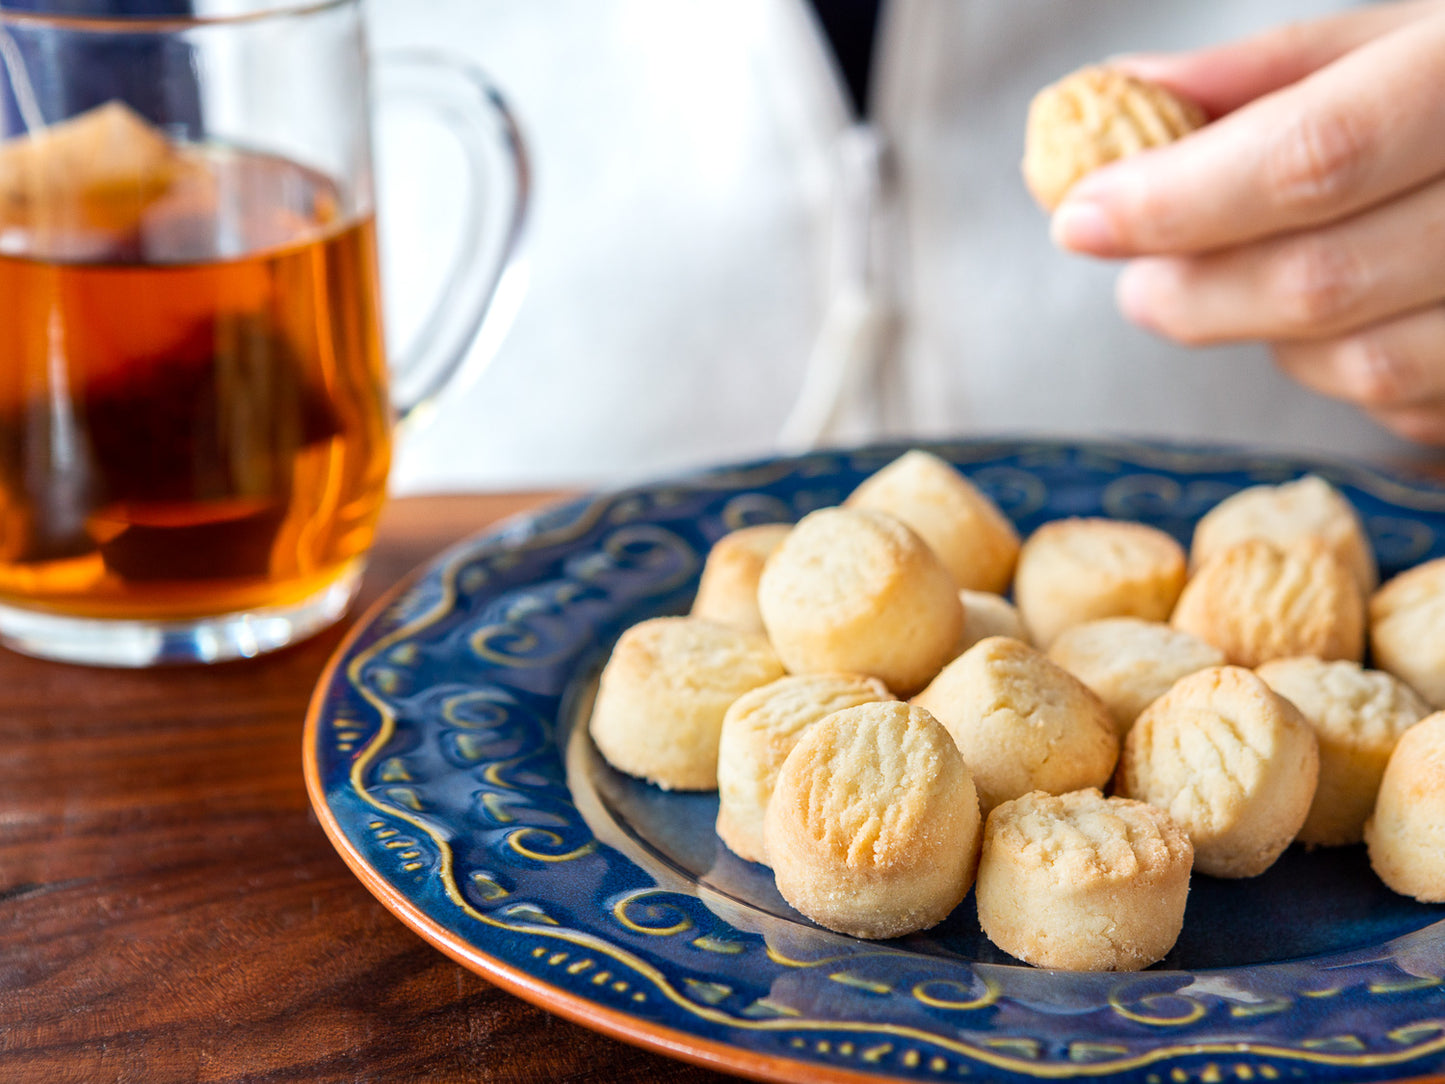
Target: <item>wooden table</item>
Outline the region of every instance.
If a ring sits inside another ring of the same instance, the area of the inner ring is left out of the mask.
[[[0,1079],[10,1084],[167,1084],[173,1082],[721,1081],[728,1078],[597,1036],[503,992],[429,947],[374,901],[330,847],[307,803],[301,768],[301,725],[311,691],[346,625],[271,658],[211,667],[131,672],[67,666],[0,652]],[[356,615],[400,577],[450,543],[543,499],[535,495],[406,498],[389,506]]]

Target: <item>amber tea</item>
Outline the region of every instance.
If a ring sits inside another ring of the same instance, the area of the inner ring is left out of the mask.
[[[335,186],[323,176],[283,159],[227,149],[175,146],[137,132],[133,119],[112,112],[104,122],[126,128],[125,154],[104,155],[76,181],[66,168],[65,124],[51,128],[52,152],[31,162],[0,161],[0,472],[0,602],[70,616],[164,620],[296,604],[346,576],[369,546],[385,490],[390,453],[390,411],[380,329],[374,226],[370,215],[344,216]],[[54,169],[43,185],[12,183]]]
[[[531,173],[525,141],[501,91],[471,62],[430,51],[369,56],[362,0],[231,0],[183,5],[130,5],[91,16],[74,5],[12,5],[0,0],[0,501],[0,645],[45,658],[112,666],[215,662],[271,652],[324,629],[347,611],[385,494],[395,420],[415,423],[492,355],[518,296]],[[383,359],[373,194],[372,101],[405,102],[450,134],[466,162],[455,217],[464,241],[450,257],[434,304],[398,357]]]

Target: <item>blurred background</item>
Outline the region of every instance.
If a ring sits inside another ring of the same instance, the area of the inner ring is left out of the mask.
[[[891,0],[730,0],[371,0],[375,47],[425,47],[462,53],[486,69],[505,90],[530,140],[536,174],[526,291],[496,358],[403,441],[392,485],[397,492],[616,483],[788,448],[892,435],[1115,434],[1218,440],[1401,459],[1408,449],[1349,409],[1293,387],[1255,346],[1187,350],[1127,325],[1112,304],[1116,267],[1059,254],[1017,173],[1028,101],[1040,86],[1085,63],[1130,50],[1190,48],[1345,6],[1340,0],[1225,0],[1209,5],[1161,5],[1145,0]],[[391,340],[400,345],[417,325],[457,244],[461,184],[447,136],[404,110],[382,109],[379,124],[380,206]]]
[[[453,393],[403,442],[393,478],[395,491],[599,483],[772,449],[797,391],[824,306],[833,144],[852,114],[844,84],[807,5],[796,0],[706,3],[647,0],[427,1],[423,17],[411,0],[374,0],[371,10],[376,48],[423,46],[462,52],[482,65],[507,93],[531,145],[536,185],[529,229],[526,292],[499,353],[462,394]],[[382,108],[378,122],[379,195],[389,339],[405,343],[429,304],[456,246],[462,183],[449,135],[410,110]]]
[[[366,0],[373,48],[460,56],[501,87],[527,137],[533,174],[524,270],[474,349],[462,381],[403,433],[391,485],[395,493],[622,484],[726,460],[889,436],[1117,435],[1224,441],[1397,460],[1419,455],[1347,407],[1306,393],[1278,374],[1259,345],[1186,350],[1127,324],[1113,304],[1114,265],[1061,254],[1018,176],[1028,102],[1038,88],[1083,65],[1125,51],[1191,49],[1348,6],[1348,0],[1218,0],[1208,5],[1161,5],[1151,0]],[[418,336],[458,253],[476,246],[470,219],[503,216],[508,179],[484,174],[474,203],[465,154],[433,112],[399,100],[379,86],[375,149],[388,341],[395,358]],[[234,0],[4,0],[8,6],[64,11],[176,11]],[[158,56],[133,97],[191,84]]]

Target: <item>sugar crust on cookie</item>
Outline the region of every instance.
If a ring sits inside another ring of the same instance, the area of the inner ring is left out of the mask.
[[[792,907],[826,928],[864,938],[889,938],[932,926],[946,917],[967,893],[975,874],[983,824],[967,766],[944,728],[923,709],[896,701],[861,705],[832,714],[809,728],[784,762],[765,817],[765,839],[779,891]]]
[[[1005,637],[986,638],[949,664],[912,702],[927,709],[946,726],[971,770],[984,812],[1001,803],[1038,789],[1058,793],[1092,786],[1101,787],[1109,780],[1118,756],[1119,740],[1107,708],[1083,683],[1025,643]]]
[[[1363,656],[1365,632],[1364,602],[1354,576],[1326,545],[1311,537],[1284,548],[1262,538],[1249,538],[1219,550],[1196,571],[1187,584],[1170,619],[1172,626],[1194,634],[1222,649],[1232,664],[1253,668],[1273,658],[1303,655],[1359,661]]]
[[[1021,544],[1017,530],[992,500],[951,464],[931,453],[914,448],[866,478],[846,499],[843,506],[887,512],[906,523],[935,551],[960,588],[998,593],[1007,590]]]
[[[1064,629],[1087,621],[1116,616],[1131,616],[1149,620],[1167,620],[1186,581],[1187,563],[1183,548],[1169,534],[1145,524],[1111,519],[1078,517],[1047,522],[1029,536],[1021,551],[1015,577],[1014,598],[1033,643],[1045,649]]]
[[[715,829],[726,846],[745,860],[767,863],[762,821],[781,765],[808,727],[834,712],[866,703],[893,699],[883,682],[863,675],[839,673],[788,675],[744,694],[732,703],[724,716],[719,743],[717,774],[720,804]]]
[[[1319,757],[1314,731],[1293,704],[1277,694],[1251,670],[1228,666],[1201,670],[1182,679],[1141,714],[1126,739],[1115,782],[1115,792],[1165,809],[1189,835],[1195,850],[1195,869],[1219,877],[1250,877],[1266,870],[1295,838],[1309,810],[1317,784]]]
[[[882,512],[835,507],[818,510],[803,518],[769,557],[759,582],[759,606],[768,636],[790,672],[846,671],[874,675],[900,695],[908,695],[926,684],[952,655],[963,625],[963,611],[952,577],[930,548],[903,522]]]
[[[1083,681],[1108,706],[1121,737],[1126,734],[1140,713],[1179,679],[1207,667],[1224,665],[1227,661],[1222,651],[1196,636],[1165,624],[1131,617],[1105,618],[1071,627],[1054,640],[1047,653],[1049,658]]]
[[[1274,690],[1296,706],[1315,731],[1320,753],[1320,768],[1315,797],[1297,838],[1302,843],[1333,846],[1360,843],[1389,757],[1402,734],[1430,712],[1429,706],[1406,684],[1386,672],[1365,669],[1351,660],[1324,661],[1311,656],[1271,660],[1255,671]]]

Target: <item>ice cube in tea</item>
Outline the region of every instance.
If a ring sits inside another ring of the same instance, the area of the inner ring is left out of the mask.
[[[72,249],[94,252],[93,233],[114,237],[134,232],[147,206],[171,187],[189,164],[156,128],[123,103],[113,101],[46,128],[0,143],[0,229],[48,235],[51,250],[68,238]],[[16,240],[7,237],[6,248],[15,248]]]
[[[379,323],[373,222],[369,213],[343,215],[344,200],[326,177],[283,159],[211,146],[166,147],[170,166],[120,112],[82,131],[91,147],[113,137],[130,155],[66,188],[79,203],[65,230],[7,228],[0,251],[0,295],[10,300],[14,318],[0,323],[0,602],[76,615],[181,618],[298,602],[317,593],[353,566],[367,547],[384,492],[390,451],[390,419]],[[52,130],[50,155],[73,155],[81,137]],[[105,246],[95,249],[96,224],[104,224]]]

